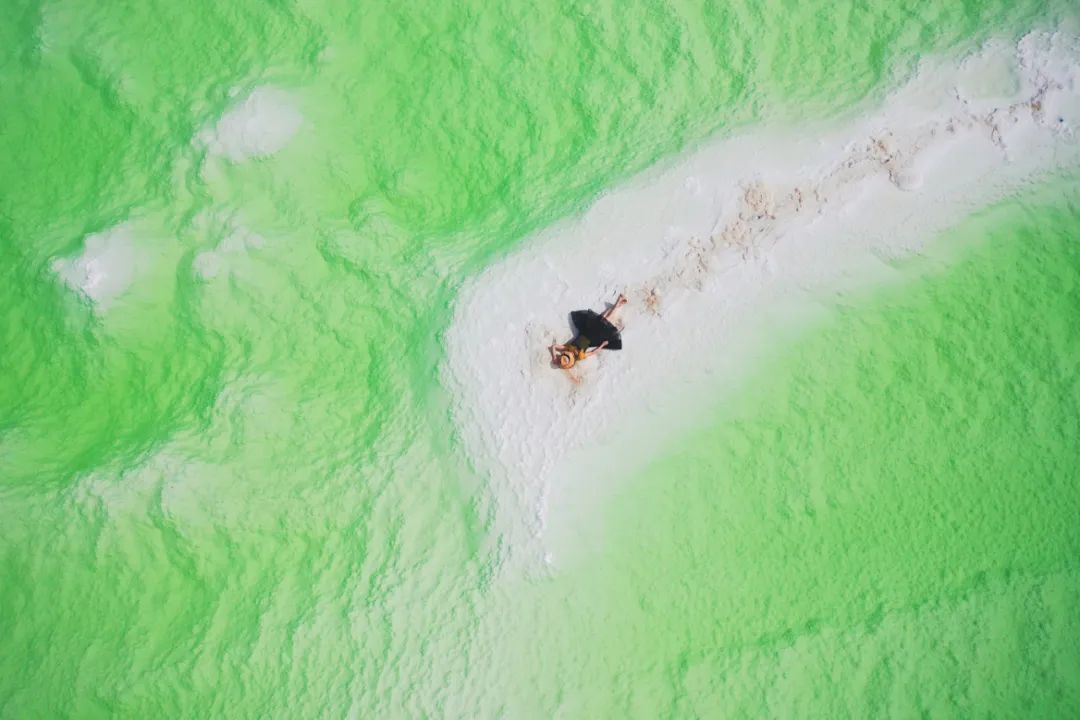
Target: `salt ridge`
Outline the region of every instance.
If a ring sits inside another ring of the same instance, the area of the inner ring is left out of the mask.
[[[745,371],[750,358],[747,337],[772,313],[814,312],[814,291],[880,280],[892,273],[889,260],[912,252],[947,226],[1057,169],[1076,166],[1080,158],[1074,130],[1080,123],[1080,42],[1074,34],[1030,33],[1017,44],[997,41],[962,59],[923,61],[912,79],[886,98],[880,109],[839,127],[760,130],[711,144],[600,198],[583,216],[545,231],[468,282],[460,294],[446,339],[448,356],[442,377],[454,396],[454,414],[472,462],[488,477],[502,546],[545,553],[552,498],[571,507],[602,474],[616,474],[643,459],[696,410],[695,395]],[[568,374],[549,368],[548,344],[569,339],[568,311],[612,300],[621,290],[633,303],[623,312],[625,351],[603,353]]]

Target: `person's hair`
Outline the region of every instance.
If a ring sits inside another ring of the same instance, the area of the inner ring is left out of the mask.
[[[576,361],[575,353],[571,351],[564,351],[559,354],[559,359],[558,363],[561,369],[569,369],[573,367]]]

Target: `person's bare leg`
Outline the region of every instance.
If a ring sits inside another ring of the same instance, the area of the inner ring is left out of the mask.
[[[623,305],[627,303],[626,297],[621,293],[614,304],[609,308],[604,311],[601,315],[602,318],[610,321],[611,316]]]

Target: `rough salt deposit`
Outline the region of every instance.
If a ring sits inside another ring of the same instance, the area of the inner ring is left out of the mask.
[[[72,257],[54,259],[52,268],[66,284],[89,299],[98,310],[105,310],[128,289],[136,277],[139,264],[139,256],[131,229],[124,224],[99,233],[89,235],[84,239],[82,252]]]
[[[296,107],[294,99],[286,92],[276,88],[265,86],[255,89],[223,115],[215,125],[202,131],[198,137],[212,154],[219,155],[236,162],[248,159],[270,156],[285,147],[301,127],[303,119]]]

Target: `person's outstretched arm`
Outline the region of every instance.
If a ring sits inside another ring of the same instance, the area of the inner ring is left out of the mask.
[[[622,294],[620,293],[615,303],[604,311],[601,315],[602,318],[610,321],[611,317],[617,310],[628,302],[627,298]]]
[[[600,345],[587,351],[585,356],[591,356],[603,349],[608,345],[608,341],[603,341]]]

